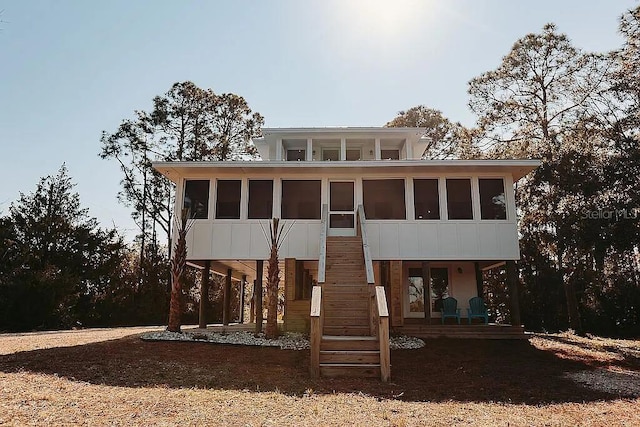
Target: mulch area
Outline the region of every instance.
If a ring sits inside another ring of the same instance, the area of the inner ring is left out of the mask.
[[[44,424],[53,419],[63,423],[132,424],[163,423],[182,424],[224,421],[231,425],[307,424],[312,425],[336,425],[348,421],[358,425],[372,422],[393,425],[415,425],[432,418],[433,424],[466,424],[470,421],[481,424],[528,424],[557,419],[562,424],[607,418],[610,425],[640,422],[636,409],[640,400],[586,388],[568,379],[566,373],[611,366],[640,372],[640,358],[623,351],[611,356],[611,346],[599,349],[570,339],[534,338],[530,341],[506,341],[439,339],[427,340],[424,349],[391,351],[392,379],[387,385],[375,379],[310,379],[309,374],[309,352],[265,347],[251,347],[182,342],[148,342],[140,340],[136,330],[122,329],[95,335],[97,342],[90,342],[85,332],[81,343],[74,345],[74,337],[50,335],[0,336],[0,422]],[[28,350],[29,339],[38,344]]]

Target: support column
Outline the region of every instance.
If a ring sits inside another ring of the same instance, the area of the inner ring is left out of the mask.
[[[519,283],[518,274],[515,262],[516,261],[510,260],[506,262],[506,269],[507,283],[510,295],[511,324],[514,326],[521,326],[521,321],[519,301]]]
[[[381,149],[380,138],[375,138],[374,147],[374,159],[377,160],[381,160]]]
[[[308,138],[306,144],[306,148],[305,157],[306,161],[313,161],[313,142],[312,138]]]
[[[477,296],[483,298],[484,298],[483,273],[481,269],[480,268],[479,262],[474,262],[475,274],[477,292]]]
[[[204,269],[202,273],[200,292],[199,319],[199,328],[203,329],[207,327],[207,323],[206,318],[207,318],[208,296],[210,273],[211,261],[207,260],[204,265]]]
[[[230,321],[230,305],[231,293],[232,273],[232,269],[228,269],[223,292],[223,325],[228,325]]]
[[[256,286],[256,280],[254,280],[253,283],[253,293],[250,302],[249,323],[254,323],[255,321],[255,308],[256,292],[255,294]]]
[[[424,261],[421,266],[422,268],[423,290],[424,317],[426,325],[431,323],[431,316],[430,291],[430,269],[429,262]]]
[[[345,161],[346,159],[346,138],[341,138],[340,153],[340,159],[341,161]]]
[[[240,286],[240,294],[239,299],[240,301],[239,306],[240,310],[239,315],[239,323],[242,324],[244,323],[244,317],[245,295],[245,289],[246,285],[247,275],[242,275],[242,278]]]
[[[263,260],[256,260],[256,284],[254,289],[255,299],[255,322],[256,326],[255,333],[257,334],[262,332],[263,320],[262,286],[263,276]]]

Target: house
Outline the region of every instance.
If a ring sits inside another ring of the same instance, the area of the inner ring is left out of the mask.
[[[187,207],[195,218],[187,239],[189,263],[227,274],[228,287],[235,278],[247,283],[261,278],[269,251],[262,227],[275,216],[292,227],[278,254],[284,261],[284,329],[288,331],[311,331],[311,338],[320,348],[320,355],[311,355],[316,374],[380,374],[380,357],[385,358],[382,328],[387,321],[392,329],[416,334],[505,336],[522,335],[518,312],[514,261],[519,259],[514,183],[538,166],[538,160],[420,160],[427,144],[421,128],[305,128],[263,129],[263,137],[253,140],[263,161],[153,163],[156,169],[176,184],[176,211]],[[469,299],[482,294],[482,271],[506,264],[514,299],[512,314],[516,324],[511,328],[487,328],[465,325]],[[448,297],[456,298],[464,325],[441,324],[442,299]],[[371,355],[382,350],[382,356]]]

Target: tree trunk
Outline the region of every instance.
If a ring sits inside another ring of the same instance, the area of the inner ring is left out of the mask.
[[[562,278],[566,301],[569,326],[577,335],[582,335],[583,333],[578,305],[578,301],[574,285],[573,283],[566,273],[566,269],[564,266],[563,258],[564,254],[564,247],[559,245],[558,252],[558,266],[561,277]]]
[[[270,339],[276,338],[278,334],[277,324],[278,289],[280,278],[280,272],[278,262],[279,262],[278,257],[277,245],[273,244],[271,248],[270,259],[269,257],[267,272],[268,276],[267,287],[267,314],[266,337]]]
[[[186,263],[187,250],[186,241],[186,235],[188,230],[187,223],[187,213],[183,210],[180,226],[177,232],[178,238],[171,262],[171,293],[169,317],[167,330],[173,332],[181,332],[181,319],[182,279]]]
[[[208,299],[209,281],[211,261],[207,260],[205,263],[201,281],[200,294],[199,319],[199,328],[205,329],[207,326],[207,317]]]

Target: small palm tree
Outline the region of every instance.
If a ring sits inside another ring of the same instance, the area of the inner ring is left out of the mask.
[[[187,249],[186,240],[186,236],[192,223],[188,221],[189,213],[189,209],[183,209],[179,220],[177,217],[175,223],[177,235],[177,240],[171,261],[171,281],[172,283],[168,326],[167,330],[171,332],[181,332],[181,326],[182,286],[183,276],[186,266]]]
[[[268,260],[267,271],[267,321],[265,333],[266,337],[270,339],[276,338],[278,334],[277,325],[278,291],[280,279],[280,274],[278,254],[281,245],[285,239],[294,224],[292,222],[285,232],[285,225],[280,222],[280,218],[273,218],[269,226],[269,233],[268,237],[264,228],[262,229],[270,246],[270,256]]]

